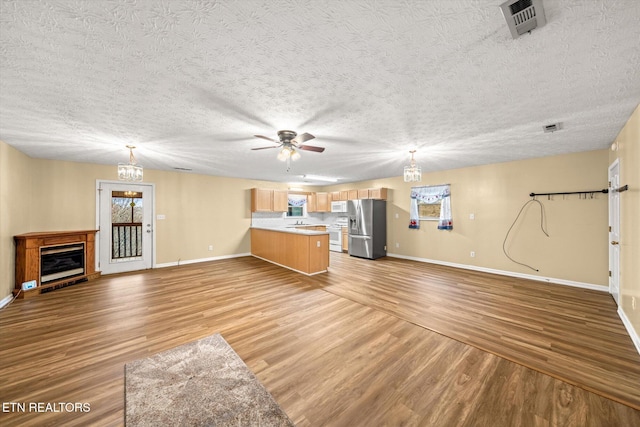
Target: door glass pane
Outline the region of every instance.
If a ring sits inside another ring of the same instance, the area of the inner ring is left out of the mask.
[[[142,256],[142,232],[143,202],[142,193],[136,192],[113,191],[111,199],[111,221],[112,225],[111,244],[111,256],[112,260],[122,260],[140,257]]]

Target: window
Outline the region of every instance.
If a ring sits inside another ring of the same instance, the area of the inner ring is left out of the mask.
[[[298,195],[292,194],[288,196],[288,208],[286,214],[287,217],[306,217],[307,212],[306,207],[306,195]]]
[[[453,227],[451,211],[450,192],[450,185],[446,185],[415,187],[411,187],[410,223],[408,228],[419,229],[421,220],[438,220],[438,229],[445,230],[451,230]]]
[[[430,220],[437,221],[440,219],[441,207],[442,204],[440,199],[434,202],[429,202],[418,200],[417,202],[418,206],[419,218],[421,220]]]

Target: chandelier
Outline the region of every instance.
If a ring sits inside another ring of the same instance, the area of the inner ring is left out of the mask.
[[[128,145],[126,147],[130,149],[129,164],[121,163],[118,164],[118,178],[119,180],[135,182],[141,182],[143,178],[143,170],[142,166],[136,164],[136,161],[132,151],[132,150],[137,147]]]
[[[416,165],[414,158],[414,154],[417,150],[413,150],[409,152],[411,153],[411,158],[410,165],[404,167],[404,182],[417,182],[421,181],[421,167]]]

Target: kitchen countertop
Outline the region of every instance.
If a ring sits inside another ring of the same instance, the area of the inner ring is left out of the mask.
[[[311,225],[299,225],[289,226],[275,227],[253,226],[250,228],[255,229],[260,229],[278,232],[297,234],[308,235],[320,235],[329,234],[329,232],[325,231],[312,230],[297,228],[295,227],[306,227],[316,225],[315,224]]]

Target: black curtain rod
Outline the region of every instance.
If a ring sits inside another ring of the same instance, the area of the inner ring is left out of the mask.
[[[584,191],[570,192],[566,192],[544,193],[530,193],[530,197],[543,196],[562,195],[581,194],[585,194],[602,193],[606,194],[610,191],[607,189],[603,189],[602,190]]]

